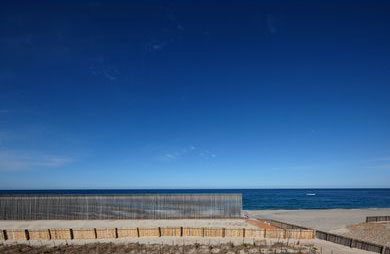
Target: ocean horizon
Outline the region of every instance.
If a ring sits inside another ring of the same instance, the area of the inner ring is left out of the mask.
[[[284,209],[288,210],[299,209],[334,209],[338,208],[347,209],[370,208],[390,208],[390,188],[312,188],[292,189],[294,188],[278,189],[273,189],[75,189],[29,190],[0,190],[0,194],[58,194],[150,194],[205,193],[235,193],[242,194],[243,200],[243,210],[269,210]]]

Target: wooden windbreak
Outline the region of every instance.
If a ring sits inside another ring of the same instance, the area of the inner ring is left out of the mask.
[[[56,228],[54,229],[50,229],[50,233],[51,239],[56,240],[68,240],[72,239],[71,232],[71,230],[70,229]]]
[[[138,229],[136,228],[117,228],[117,232],[118,238],[132,238],[139,237],[138,233]]]
[[[158,237],[162,236],[160,234],[160,228],[138,228],[139,233],[139,237]]]
[[[275,229],[267,229],[265,233],[265,237],[268,238],[273,238],[282,239],[286,238],[285,230]]]
[[[368,216],[367,218],[366,216],[366,221],[367,223],[372,222],[383,222],[390,221],[390,216]]]
[[[76,228],[66,229],[62,228],[42,229],[30,229],[22,230],[24,229],[5,230],[1,231],[1,235],[0,240],[22,241],[23,240],[76,240],[99,239],[133,238],[146,237],[217,237],[262,239],[267,238],[277,238],[312,239],[314,235],[314,231],[306,230],[292,230],[294,231],[280,229],[278,230],[263,230],[239,228],[199,228],[177,227],[160,227],[156,228]],[[356,245],[366,246],[365,243],[361,243],[357,242]]]
[[[165,228],[164,227],[160,228],[161,237],[162,236],[174,236],[178,237],[182,236],[182,228],[180,227],[167,227]]]
[[[224,229],[222,228],[203,228],[204,233],[204,237],[223,237],[223,235]]]
[[[246,232],[246,229],[239,229],[231,228],[227,228],[225,229],[224,230],[224,237],[244,237],[244,233]]]
[[[0,194],[0,220],[84,220],[107,219],[162,219],[185,218],[237,218],[241,217],[242,202],[242,194],[148,194],[116,195],[96,195],[86,194],[82,195],[62,194],[55,195],[31,194],[26,195],[18,194]]]
[[[264,238],[265,236],[265,230],[263,229],[245,229],[245,237],[248,238]]]
[[[203,237],[204,235],[203,236],[204,231],[203,228],[183,228],[183,236],[186,237]]]
[[[108,239],[117,238],[116,228],[108,228],[104,229],[100,228],[101,229],[97,228],[96,231],[96,238],[99,239]]]
[[[73,239],[96,239],[96,234],[95,229],[91,228],[81,228],[77,229],[72,229],[73,233]]]
[[[43,230],[43,229],[41,230],[28,230],[29,239],[32,240],[49,240],[51,239],[50,232],[48,229]]]
[[[24,240],[29,240],[26,236],[26,231],[24,230],[6,230],[7,238],[7,240],[15,241]]]
[[[385,249],[387,247],[376,244],[359,240],[334,234],[321,231],[316,231],[316,237],[319,239],[329,241],[338,244],[350,247],[378,253],[382,253]]]

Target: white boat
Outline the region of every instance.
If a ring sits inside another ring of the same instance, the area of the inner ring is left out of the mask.
[[[315,193],[306,193],[306,195],[311,196],[315,196],[317,194]]]

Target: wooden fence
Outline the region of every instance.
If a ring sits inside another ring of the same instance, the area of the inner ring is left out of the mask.
[[[373,222],[381,222],[390,221],[390,216],[369,216],[367,217],[366,218],[366,223]]]
[[[321,231],[316,231],[316,238],[323,240],[329,241],[334,243],[350,247],[351,248],[355,248],[373,252],[380,253],[385,253],[386,248],[389,249],[388,247],[355,239],[334,234]]]
[[[148,237],[229,237],[250,238],[254,239],[259,238],[263,239],[267,238],[288,239],[312,239],[316,236],[314,230],[295,230],[278,229],[274,230],[237,228],[198,228],[176,227],[159,227],[157,228],[90,228],[56,229],[35,230],[31,229],[5,230],[1,230],[0,240],[9,240],[13,241],[28,240],[72,240],[101,239],[129,238]]]
[[[307,230],[311,230],[311,229],[304,227],[292,224],[287,223],[274,220],[270,219],[265,219],[264,221],[270,224],[275,227],[283,229],[296,229]]]
[[[351,248],[355,248],[373,252],[380,253],[390,254],[390,247],[383,246],[376,244],[355,239],[334,234],[326,232],[315,230],[315,237],[319,239],[329,241],[338,244],[350,247]],[[284,229],[293,230],[293,229],[308,230],[308,228],[302,227],[300,226],[273,220],[266,219],[265,221],[276,227]],[[383,217],[385,216],[380,216]]]
[[[0,220],[74,220],[117,219],[160,219],[183,218],[237,218],[241,217],[242,202],[242,194],[221,194],[150,194],[98,195],[86,194],[82,195],[62,194],[52,194],[48,195],[38,194],[0,194]]]

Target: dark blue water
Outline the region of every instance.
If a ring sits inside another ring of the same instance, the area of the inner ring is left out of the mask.
[[[175,190],[34,190],[28,191],[24,190],[12,191],[0,190],[0,194],[11,193],[26,194],[30,193],[35,194],[121,194],[156,193],[242,193],[243,197],[243,209],[251,210],[268,209],[318,209],[341,208],[373,208],[390,207],[390,189],[190,189],[186,189],[180,190]]]

